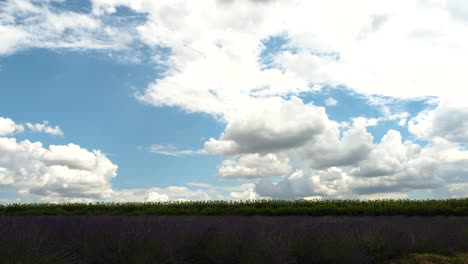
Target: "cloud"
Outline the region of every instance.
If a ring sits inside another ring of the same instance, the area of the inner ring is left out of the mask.
[[[394,122],[398,121],[398,126],[402,126],[402,127],[406,126],[408,117],[411,115],[407,112],[392,113],[389,108],[390,107],[384,106],[381,110],[383,116],[378,117],[376,118],[374,117],[370,118],[362,116],[354,117],[351,118],[353,126],[356,127],[372,127],[377,126],[382,122],[389,122],[393,121]]]
[[[360,162],[358,166],[359,166],[353,174],[359,177],[372,177],[392,175],[406,169],[409,164],[407,164],[408,161],[414,159],[422,151],[420,146],[409,141],[402,144],[401,134],[395,130],[390,130],[384,136],[378,146],[375,146],[372,150],[367,159]]]
[[[370,145],[370,152],[366,155],[345,164],[329,164],[322,169],[314,167],[298,171],[274,184],[267,178],[262,178],[257,184],[255,190],[259,195],[283,199],[292,199],[310,196],[317,196],[335,198],[370,198],[375,197],[379,194],[387,196],[402,197],[415,190],[424,190],[447,189],[450,196],[450,189],[453,195],[460,197],[466,188],[464,188],[468,174],[468,151],[464,150],[454,143],[441,139],[435,141],[424,147],[420,146],[409,141],[402,142],[400,132],[390,129],[378,145]]]
[[[202,186],[187,184],[196,188],[189,188],[182,186],[152,187],[148,188],[125,189],[113,190],[113,191],[110,197],[103,199],[94,199],[93,201],[99,200],[103,201],[126,202],[130,201],[141,202],[151,201],[155,202],[174,201],[186,201],[209,200],[238,200],[264,198],[254,192],[255,184],[251,183],[227,186],[219,186],[209,184],[209,188],[204,184]],[[66,201],[71,198],[63,198],[55,199],[55,201]]]
[[[22,0],[14,1],[8,0],[5,2],[0,3],[0,55],[8,55],[20,50],[28,48],[48,48],[52,49],[63,48],[68,49],[117,50],[125,48],[125,46],[133,41],[133,37],[131,37],[131,28],[123,27],[126,30],[121,30],[111,24],[107,24],[91,14],[80,13],[58,9],[52,5],[53,1],[38,2],[36,1]],[[113,20],[107,19],[108,22]]]
[[[38,123],[34,124],[30,123],[26,123],[26,127],[32,131],[35,132],[39,132],[54,135],[58,135],[63,136],[63,133],[59,126],[54,126],[56,127],[49,126],[49,122],[48,121],[44,121],[42,124]]]
[[[169,201],[169,196],[165,194],[160,194],[156,192],[150,192],[147,197],[146,200],[146,202],[165,202]]]
[[[340,139],[340,131],[336,125],[329,125],[325,133],[323,134],[292,152],[291,155],[303,166],[307,168],[320,169],[337,166],[351,166],[364,159],[368,156],[372,149],[372,144],[373,138],[371,134],[367,132],[365,128],[361,127],[354,127],[344,132]]]
[[[423,1],[414,0],[385,3],[381,1],[359,1],[353,4],[335,0],[325,3],[317,1],[205,1],[201,4],[184,1],[104,0],[91,0],[92,8],[90,13],[65,10],[46,2],[20,0],[1,3],[0,31],[2,36],[0,54],[9,54],[29,47],[114,50],[145,45],[155,49],[161,47],[170,49],[170,54],[163,63],[169,68],[163,77],[148,86],[140,98],[152,104],[177,106],[186,110],[219,114],[243,101],[242,97],[253,95],[294,95],[311,90],[311,85],[344,86],[368,95],[376,94],[404,98],[435,96],[459,100],[459,87],[468,82],[463,70],[467,68],[468,40],[464,33],[468,27],[463,15],[466,11],[466,4],[459,0],[435,1]],[[259,61],[266,46],[261,42],[275,36],[285,36],[285,47],[271,54],[274,63],[265,69]],[[134,15],[124,21],[117,12],[120,6],[128,8]]]
[[[229,195],[230,198],[236,200],[252,200],[259,199],[263,198],[259,196],[255,191],[255,184],[244,184],[240,187],[245,190],[241,192],[230,192]]]
[[[314,171],[308,171],[297,170],[290,176],[285,178],[274,184],[269,178],[263,178],[255,185],[255,191],[262,196],[267,196],[276,199],[301,199],[307,197],[316,197],[341,198],[346,194],[348,177],[340,168],[334,167],[327,168],[329,169]]]
[[[337,105],[338,101],[335,99],[331,97],[327,98],[325,101],[325,105],[328,106],[333,106]]]
[[[194,182],[186,182],[186,185],[198,187],[205,188],[210,188],[214,186],[211,184],[206,183]]]
[[[138,99],[151,105],[177,107],[187,112],[199,112],[211,115],[227,125],[222,134],[205,142],[204,151],[235,157],[221,165],[224,175],[250,177],[274,174],[264,169],[264,161],[270,157],[274,164],[285,164],[278,155],[285,155],[293,173],[276,184],[262,176],[255,188],[260,194],[277,197],[342,196],[349,194],[360,196],[388,193],[399,194],[417,189],[460,184],[466,174],[466,152],[454,143],[467,143],[465,103],[460,91],[468,82],[465,70],[468,66],[468,24],[464,18],[465,6],[461,1],[364,1],[352,2],[337,1],[205,1],[198,3],[191,1],[93,0],[91,13],[77,13],[53,7],[46,2],[20,0],[1,2],[0,7],[0,55],[7,55],[28,47],[50,48],[118,50],[142,47],[151,50],[164,48],[169,51],[157,62],[168,69],[137,95]],[[375,95],[399,98],[425,98],[429,96],[460,103],[457,107],[443,104],[421,113],[409,122],[409,131],[421,139],[432,141],[428,146],[422,147],[410,141],[403,142],[397,132],[390,130],[379,144],[373,144],[373,137],[365,128],[386,121],[397,121],[400,126],[405,126],[410,115],[404,112],[383,111],[383,117],[354,117],[351,129],[328,119],[324,109],[304,102],[299,97],[323,87],[346,87],[371,98]],[[50,154],[48,159],[40,159],[40,166],[60,166],[77,171],[93,169],[91,154],[97,157],[96,153],[69,145],[63,148],[38,148],[45,152],[77,152],[77,160],[70,158],[59,159]],[[151,150],[160,154],[178,156],[194,154],[199,150],[180,150],[172,146],[154,145]],[[120,21],[116,17],[121,5],[143,19]],[[7,168],[0,172],[1,178],[5,183],[17,180],[20,173]],[[2,148],[5,153],[14,153],[20,143],[4,139]],[[284,43],[277,49],[270,47],[266,41],[272,38],[280,38]],[[4,137],[20,129],[11,130],[11,122],[0,126]],[[170,198],[185,199],[158,189],[152,191]],[[235,190],[233,196],[251,196],[251,191]],[[266,50],[269,58],[268,66],[261,62]],[[191,197],[214,197],[202,192]],[[190,190],[172,188],[177,192],[188,194]],[[138,198],[144,200],[148,195],[146,191]]]
[[[364,195],[360,195],[359,198],[359,199],[364,200],[373,200],[392,199],[408,199],[408,194],[404,193],[392,192],[387,192],[385,193],[377,193]]]
[[[353,126],[358,127],[362,127],[377,126],[380,120],[377,118],[376,118],[356,117],[354,118],[352,118]]]
[[[15,52],[18,49],[26,45],[26,41],[28,34],[25,32],[17,28],[8,26],[0,25],[0,33],[1,37],[0,48],[0,55],[11,54]]]
[[[0,185],[21,187],[23,194],[32,194],[40,196],[54,197],[103,198],[107,197],[113,192],[109,181],[116,176],[117,166],[110,161],[104,154],[97,150],[91,152],[78,146],[73,144],[57,146],[52,144],[49,148],[44,148],[40,142],[18,141],[13,138],[0,137],[0,178],[1,180]]]
[[[322,133],[328,121],[324,108],[315,106],[311,104],[304,104],[301,99],[293,96],[290,100],[284,101],[274,101],[266,103],[262,105],[252,106],[252,109],[247,109],[248,113],[243,114],[239,113],[229,121],[224,132],[218,140],[212,138],[205,143],[205,148],[208,152],[232,155],[243,153],[266,153],[284,150],[300,146]]]
[[[299,3],[300,10],[295,10],[294,15],[286,24],[290,45],[296,49],[295,53],[287,51],[277,57],[279,65],[287,72],[289,71],[312,82],[325,84],[346,86],[364,94],[377,94],[405,98],[431,96],[449,98],[460,101],[458,87],[468,81],[460,69],[466,68],[465,49],[468,39],[462,36],[468,25],[451,17],[444,5],[433,5],[416,1],[399,1],[390,3],[362,1],[351,5],[336,0],[325,3],[312,1]],[[339,54],[338,58],[322,55],[331,53]],[[341,6],[340,11],[336,11],[336,4]],[[379,25],[370,30],[372,24]],[[364,29],[365,37],[361,36]]]
[[[63,136],[63,133],[58,125],[54,127],[50,126],[48,121],[44,121],[41,125],[41,123],[32,124],[34,123],[19,124],[15,123],[12,119],[8,118],[0,117],[0,136],[7,136],[16,133],[21,133],[25,131],[25,127],[31,131],[36,132],[49,134],[54,135],[59,135]]]
[[[439,105],[434,109],[430,110],[426,110],[420,113],[415,117],[410,120],[408,128],[411,133],[422,139],[429,140],[439,137],[453,142],[464,143],[468,143],[468,108],[464,105],[454,105],[444,102]]]
[[[430,144],[424,148],[407,140],[402,143],[400,133],[391,129],[383,138],[380,144],[374,148],[369,158],[361,162],[349,172],[355,177],[356,181],[352,188],[355,193],[368,194],[380,192],[406,192],[418,189],[429,189],[443,187],[457,179],[463,181],[467,174],[466,166],[468,161],[468,152],[461,150],[457,146],[442,142]]]
[[[195,155],[206,154],[206,152],[204,149],[198,150],[181,150],[171,145],[161,145],[155,144],[145,149],[152,153],[163,155],[178,157],[190,155]]]
[[[255,185],[255,192],[263,196],[267,196],[271,197],[275,199],[283,199],[287,200],[300,198],[308,196],[319,196],[322,194],[318,189],[318,187],[312,178],[302,179],[304,178],[288,180],[283,180],[277,183],[278,184],[273,184],[270,179],[266,178],[261,178],[259,182]]]
[[[230,178],[256,178],[272,176],[282,176],[288,174],[291,169],[288,158],[280,154],[245,154],[247,155],[242,155],[238,158],[233,160],[225,160],[218,169],[218,173],[221,177]]]
[[[5,136],[10,135],[16,132],[23,132],[24,130],[24,126],[17,124],[12,120],[8,118],[6,118],[0,117],[0,136]]]
[[[459,19],[463,22],[468,22],[468,5],[465,1],[461,0],[447,0],[446,3],[446,7],[449,12],[454,18]]]

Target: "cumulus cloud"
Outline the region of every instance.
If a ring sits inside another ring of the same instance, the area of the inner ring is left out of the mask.
[[[219,172],[227,177],[262,177],[255,188],[261,195],[279,197],[339,196],[349,192],[358,195],[373,195],[386,192],[396,194],[422,188],[437,188],[449,183],[458,187],[466,173],[466,152],[454,143],[468,143],[467,116],[460,91],[468,82],[465,70],[468,66],[468,24],[463,15],[467,9],[461,0],[433,1],[314,1],[204,1],[200,3],[191,1],[92,0],[92,13],[79,13],[52,8],[48,1],[40,5],[37,1],[20,0],[0,2],[0,55],[6,55],[28,47],[87,49],[123,49],[136,40],[155,51],[162,46],[170,51],[158,61],[168,69],[136,96],[142,101],[157,106],[176,106],[188,112],[200,112],[210,114],[227,125],[218,139],[211,138],[203,145],[206,152],[239,157],[223,162]],[[345,87],[366,95],[381,95],[399,98],[417,98],[433,96],[461,103],[458,107],[442,104],[432,110],[427,110],[410,120],[408,127],[410,132],[420,138],[432,141],[428,146],[422,147],[410,141],[403,142],[398,132],[390,130],[379,144],[372,144],[373,137],[365,128],[378,125],[382,121],[397,121],[400,126],[406,126],[410,114],[383,112],[383,117],[354,117],[352,127],[341,133],[339,124],[329,120],[323,108],[304,103],[298,96],[324,86]],[[97,158],[99,154],[68,145],[62,148],[35,147],[53,153],[77,151],[77,161],[64,154],[61,159],[52,154],[39,156],[41,166],[82,171],[92,170],[92,154]],[[265,169],[264,163],[270,159],[277,171],[285,172],[287,166],[280,154],[290,159],[290,167],[296,171],[275,185],[264,177],[274,173]],[[120,6],[128,7],[134,13],[144,15],[143,21],[117,24],[112,18]],[[170,146],[153,145],[152,150],[157,153],[176,156],[192,154],[191,150],[179,150]],[[285,44],[267,54],[270,62],[266,66],[262,61],[271,38],[281,38]],[[6,183],[17,180],[19,172],[7,168],[0,171],[0,178]],[[0,135],[10,135],[21,128],[11,128],[11,122],[0,123]],[[3,153],[14,153],[20,143],[3,140]],[[236,190],[232,196],[250,196],[249,191]],[[50,175],[65,173],[58,170],[51,170]],[[154,190],[156,194],[165,195],[161,190]]]
[[[22,125],[17,124],[12,120],[8,118],[6,118],[0,117],[0,136],[5,136],[10,135],[16,132],[23,132],[24,130],[24,126]]]
[[[229,178],[257,178],[271,176],[282,176],[288,174],[291,169],[288,158],[280,154],[273,154],[248,154],[240,156],[238,159],[222,161],[223,162],[218,170],[218,174],[222,177]]]
[[[367,155],[345,165],[336,165],[330,164],[322,169],[312,168],[294,172],[290,177],[285,177],[275,184],[268,178],[262,178],[256,186],[255,190],[260,195],[284,199],[292,199],[310,196],[316,196],[338,198],[358,198],[371,199],[375,197],[405,197],[411,192],[417,190],[450,189],[458,198],[465,189],[465,184],[468,173],[468,151],[464,150],[454,143],[441,139],[435,141],[424,147],[415,144],[408,140],[403,143],[399,131],[389,130],[378,145],[370,145],[370,151]]]
[[[165,194],[160,194],[156,192],[150,192],[147,197],[146,200],[146,202],[165,202],[169,201],[169,196]]]
[[[59,146],[53,145],[46,149],[40,142],[18,141],[13,138],[0,137],[0,185],[21,187],[23,194],[33,194],[41,196],[60,197],[106,198],[113,192],[109,181],[116,176],[117,166],[110,161],[104,154],[97,150],[91,152],[78,146],[73,144]]]
[[[398,136],[393,135],[393,151],[388,151],[387,156],[382,156],[383,160],[379,162],[375,161],[361,163],[364,173],[356,176],[374,176],[373,178],[359,179],[354,186],[355,191],[362,193],[369,193],[389,191],[406,192],[417,189],[430,189],[446,187],[456,182],[461,183],[465,182],[468,175],[467,164],[468,166],[468,151],[462,149],[458,146],[444,140],[438,140],[423,148],[408,141],[402,144],[397,140]],[[390,167],[392,163],[396,167]]]
[[[373,200],[392,199],[408,199],[408,194],[404,193],[392,192],[388,192],[384,193],[378,193],[363,195],[359,195],[359,199],[364,200]]]
[[[324,108],[315,106],[311,104],[304,104],[301,99],[293,96],[290,100],[284,101],[273,101],[261,106],[254,107],[253,111],[243,114],[238,114],[229,121],[224,132],[218,140],[212,138],[205,143],[205,149],[209,152],[220,153],[228,155],[233,155],[243,153],[266,153],[284,150],[300,146],[322,133],[326,125],[329,121]]]
[[[241,192],[230,192],[229,195],[230,198],[236,200],[252,200],[259,199],[263,198],[259,196],[255,191],[255,184],[244,184],[240,186],[242,187],[240,188],[245,189]]]
[[[429,140],[439,137],[451,141],[461,143],[468,143],[468,107],[461,105],[454,105],[444,102],[439,105],[434,109],[421,112],[415,117],[410,120],[408,128],[411,133],[422,139]]]
[[[14,133],[19,133],[24,132],[26,128],[33,132],[45,133],[53,135],[59,135],[63,136],[63,133],[59,126],[54,127],[50,126],[48,121],[44,121],[43,123],[38,123],[32,124],[34,123],[19,124],[15,123],[12,119],[8,118],[0,117],[0,136],[6,136],[10,135]]]
[[[370,117],[372,118],[362,116],[354,117],[351,118],[352,123],[354,127],[374,127],[379,125],[379,123],[384,122],[397,122],[398,126],[402,126],[402,127],[406,126],[408,117],[411,115],[407,112],[392,113],[387,106],[385,106],[381,108],[382,116],[378,117]]]
[[[389,130],[384,136],[378,146],[375,146],[367,158],[359,163],[358,167],[352,174],[361,177],[371,177],[392,175],[404,169],[406,169],[409,164],[404,164],[413,159],[422,152],[420,146],[409,141],[407,141],[402,144],[401,134],[397,131],[393,130]]]
[[[331,123],[328,127],[326,131],[316,138],[292,152],[292,155],[305,167],[316,169],[321,169],[336,166],[351,166],[364,159],[368,156],[373,146],[372,145],[373,137],[364,127],[354,127],[345,131],[340,138],[340,132],[337,126]]]
[[[329,106],[333,106],[337,105],[338,101],[335,99],[331,97],[327,98],[325,101],[325,105]]]
[[[262,196],[267,196],[276,199],[290,199],[319,198],[323,197],[332,198],[348,198],[351,193],[347,192],[350,178],[343,170],[337,167],[332,167],[322,170],[297,170],[288,177],[285,177],[275,184],[269,178],[263,178],[256,184],[255,191]]]
[[[275,199],[287,199],[285,200],[301,198],[311,196],[319,196],[324,194],[320,188],[319,183],[318,185],[317,180],[311,177],[300,177],[302,178],[284,179],[274,185],[271,180],[267,178],[263,178],[255,185],[255,192],[263,196],[267,196],[271,197]]]
[[[177,186],[157,187],[130,189],[126,189],[114,190],[110,198],[102,199],[108,201],[123,202],[134,201],[138,202],[179,201],[216,200],[235,200],[256,199],[269,198],[259,196],[254,190],[256,184],[250,183],[246,183],[238,185],[224,186],[219,186],[210,184],[196,183],[192,184],[188,183],[186,184],[192,187]]]
[[[26,123],[26,127],[32,131],[35,132],[39,132],[54,135],[58,135],[63,136],[63,133],[59,126],[55,126],[55,127],[50,126],[48,121],[44,121],[43,123],[35,123],[37,124],[30,123]]]
[[[376,118],[357,117],[353,118],[352,119],[353,126],[358,127],[362,127],[377,126],[380,120],[377,118]]]

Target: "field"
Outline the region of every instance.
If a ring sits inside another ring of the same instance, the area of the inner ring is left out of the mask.
[[[233,203],[225,202],[157,203],[97,204],[21,204],[2,206],[0,220],[0,263],[467,263],[468,241],[468,220],[466,199],[438,201],[311,201],[273,201]]]

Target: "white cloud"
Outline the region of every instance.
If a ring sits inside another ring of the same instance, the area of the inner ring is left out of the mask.
[[[255,191],[255,184],[244,184],[240,187],[245,190],[241,192],[230,192],[229,196],[231,199],[238,200],[250,200],[261,199],[261,198]]]
[[[192,155],[206,154],[206,152],[204,149],[198,150],[184,150],[178,149],[174,146],[170,145],[164,145],[154,144],[147,148],[146,148],[149,152],[157,154],[170,156],[179,157],[183,156]]]
[[[325,101],[325,105],[329,106],[333,106],[337,105],[338,101],[335,99],[331,97],[327,98]]]
[[[5,136],[10,135],[16,132],[22,132],[24,131],[24,127],[21,125],[17,124],[12,120],[8,118],[6,118],[0,117],[0,136]]]
[[[382,111],[383,116],[376,118],[370,118],[362,116],[356,117],[351,118],[353,126],[356,127],[369,127],[378,126],[380,122],[398,121],[397,125],[405,127],[406,126],[407,120],[410,115],[408,112],[391,113],[389,109],[386,106],[381,109]]]
[[[26,127],[29,129],[34,132],[39,132],[54,135],[58,135],[63,136],[63,133],[59,126],[55,126],[55,127],[50,126],[48,121],[44,121],[41,125],[41,123],[32,124],[34,123],[26,123]]]
[[[318,196],[309,196],[301,198],[308,201],[313,201],[322,200],[322,197]]]
[[[291,71],[299,76],[305,76],[310,80],[333,85],[337,83],[367,94],[377,94],[400,97],[440,96],[458,100],[459,86],[468,80],[461,70],[467,67],[465,57],[468,38],[463,34],[468,25],[451,18],[444,6],[428,5],[416,0],[387,2],[379,1],[361,1],[347,4],[340,1],[330,1],[326,3],[311,1],[303,2],[299,5],[301,9],[294,13],[295,17],[288,21],[288,35],[295,48],[303,50],[296,55],[286,52],[280,61],[284,69]],[[363,38],[362,31],[375,23],[375,16],[386,17],[374,31],[369,31]],[[325,52],[332,52],[340,55],[338,60],[332,58],[315,54]],[[342,12],[337,10],[336,6],[341,6]]]
[[[376,118],[357,117],[356,117],[354,118],[352,118],[353,126],[358,127],[362,127],[377,126],[380,120]]]
[[[399,172],[404,169],[406,169],[409,164],[404,164],[414,158],[421,153],[421,147],[408,141],[402,144],[401,134],[397,131],[393,130],[389,130],[385,136],[382,139],[379,145],[373,148],[367,159],[364,160],[359,163],[359,168],[352,174],[362,177],[371,177],[391,175]]]
[[[23,193],[54,197],[101,198],[107,197],[112,193],[112,189],[110,185],[110,180],[116,176],[117,166],[112,163],[104,154],[97,150],[92,152],[73,144],[58,146],[52,145],[48,148],[44,148],[40,142],[31,142],[27,140],[18,142],[13,138],[0,137],[0,164],[2,179],[1,185],[12,185],[23,188]]]
[[[1,38],[0,45],[0,55],[3,54],[11,54],[15,52],[16,50],[21,48],[21,47],[26,45],[27,39],[28,34],[25,32],[17,28],[9,26],[5,26],[0,24],[0,34]]]
[[[402,142],[400,132],[390,129],[378,145],[370,145],[370,152],[366,155],[345,164],[337,165],[337,163],[329,164],[322,169],[316,167],[308,168],[298,171],[274,184],[267,178],[262,178],[256,186],[255,190],[259,195],[285,199],[291,199],[312,196],[316,196],[336,198],[360,198],[364,199],[376,197],[406,197],[408,193],[417,190],[431,190],[448,188],[454,196],[467,195],[465,185],[468,174],[468,151],[462,149],[454,143],[440,139],[424,147],[420,146],[409,141]],[[306,155],[303,159],[308,159]],[[309,162],[314,162],[312,158]]]
[[[198,188],[189,188],[181,186],[154,187],[150,188],[128,189],[113,190],[111,196],[104,199],[92,199],[92,201],[105,201],[124,202],[133,201],[138,202],[155,201],[153,202],[162,201],[186,201],[209,200],[234,200],[257,199],[269,198],[260,196],[254,191],[255,185],[256,184],[251,183],[229,186],[205,185],[202,186],[187,184]],[[58,202],[67,201],[71,198],[62,197],[57,199],[50,199]]]
[[[49,48],[54,49],[58,48],[77,49],[100,49],[113,50],[122,49],[134,40],[131,36],[132,29],[124,26],[125,30],[120,30],[112,25],[107,25],[98,18],[90,14],[80,13],[62,10],[56,8],[51,5],[49,1],[41,2],[25,0],[8,0],[0,4],[0,55],[7,55],[19,50],[27,48]],[[112,21],[112,19],[107,19],[107,21]]]
[[[210,188],[214,186],[211,184],[206,183],[194,182],[186,182],[186,185],[198,187],[205,188]]]
[[[301,99],[293,96],[290,100],[284,101],[270,101],[260,105],[256,105],[246,109],[230,119],[224,132],[218,140],[212,138],[205,143],[205,149],[209,152],[220,153],[228,155],[233,155],[243,153],[268,153],[292,148],[300,146],[322,133],[328,121],[324,108],[315,106],[311,104],[304,104]]]
[[[321,169],[336,166],[349,166],[355,164],[361,160],[367,158],[373,146],[372,145],[373,138],[371,134],[366,131],[364,127],[356,127],[349,129],[343,133],[342,137],[340,137],[340,132],[337,126],[331,124],[323,134],[297,149],[291,152],[296,161],[306,168]]]
[[[392,199],[408,199],[408,194],[404,193],[393,192],[389,192],[387,193],[377,193],[364,195],[360,195],[359,198],[359,199],[364,200],[373,200]]]
[[[165,202],[169,201],[169,196],[165,194],[160,194],[156,192],[150,192],[147,197],[146,200],[146,202]]]
[[[0,186],[6,186],[14,184],[15,182],[14,177],[13,179],[13,174],[5,168],[1,167],[0,168]]]
[[[229,178],[256,178],[272,176],[282,176],[288,174],[291,169],[288,158],[280,154],[245,154],[247,155],[242,155],[237,159],[223,161],[223,162],[218,170],[218,174],[222,177]]]
[[[92,0],[92,13],[77,13],[54,7],[47,2],[41,3],[26,0],[10,1],[1,3],[0,30],[2,38],[0,49],[1,54],[8,54],[17,49],[31,47],[55,48],[118,49],[127,47],[137,40],[151,47],[169,47],[172,53],[165,62],[170,67],[166,75],[149,86],[140,98],[153,104],[178,106],[190,111],[199,111],[219,114],[241,102],[244,95],[288,95],[311,90],[311,85],[342,85],[366,94],[376,94],[406,98],[432,96],[448,98],[460,101],[459,88],[468,82],[464,70],[468,65],[467,55],[468,37],[464,33],[468,28],[467,20],[463,18],[467,9],[462,0],[422,1],[417,0],[381,1],[360,0],[349,4],[338,0],[324,2],[320,1],[235,1],[227,2],[211,0],[198,3],[184,1],[104,0]],[[268,55],[273,61],[272,66],[265,70],[258,60],[264,47],[261,41],[280,34],[288,39],[284,50]],[[116,14],[117,6],[126,6],[142,18],[119,23]]]
[[[59,126],[54,127],[50,126],[48,121],[44,121],[43,123],[27,123],[24,125],[15,123],[12,119],[8,118],[0,117],[0,136],[6,136],[10,135],[14,133],[21,133],[25,131],[25,127],[31,131],[35,132],[51,134],[52,135],[59,135],[63,136],[63,133]]]
[[[445,102],[438,105],[434,110],[427,110],[420,113],[414,118],[410,119],[408,128],[410,132],[414,134],[418,137],[427,140],[432,140],[438,137],[446,139],[450,141],[461,143],[468,143],[468,107],[465,105],[453,105]]]
[[[454,18],[459,19],[466,23],[468,22],[468,5],[466,1],[460,0],[448,0],[446,1],[446,5],[445,7]]]
[[[304,177],[300,178],[295,178],[290,180],[284,179],[274,185],[269,178],[261,178],[259,182],[255,185],[255,192],[263,196],[267,196],[271,197],[275,199],[294,199],[311,196],[320,196],[324,194],[317,182],[314,178],[310,177]]]
[[[369,195],[386,192],[399,194],[408,190],[437,187],[466,176],[466,151],[447,141],[467,143],[466,111],[460,89],[468,84],[468,44],[466,6],[461,0],[422,1],[414,0],[381,1],[363,0],[350,2],[334,0],[326,1],[201,1],[92,0],[92,13],[88,14],[57,10],[48,5],[23,0],[0,3],[0,54],[9,54],[28,47],[85,49],[124,49],[137,39],[151,48],[166,47],[172,51],[159,62],[168,68],[164,76],[150,84],[138,97],[142,101],[158,106],[176,106],[188,112],[203,112],[214,116],[227,125],[219,139],[212,138],[203,146],[207,152],[229,155],[245,155],[224,167],[234,175],[258,175],[262,167],[261,154],[274,155],[281,153],[287,156],[296,172],[275,185],[262,178],[255,188],[263,193],[279,197],[341,196],[348,192],[357,195]],[[365,127],[377,125],[382,121],[397,121],[400,126],[406,125],[410,114],[383,112],[384,116],[378,118],[356,117],[351,128],[341,134],[338,124],[328,119],[323,108],[304,103],[297,97],[320,86],[342,86],[367,95],[379,95],[407,98],[434,96],[447,101],[459,102],[461,106],[453,107],[442,104],[435,109],[423,112],[409,122],[409,131],[420,138],[433,141],[429,146],[423,148],[411,142],[403,142],[395,131],[389,131],[379,145],[372,144],[373,138]],[[144,22],[133,22],[124,27],[111,19],[120,4],[146,16]],[[266,47],[263,42],[273,36],[283,36],[286,42],[280,50],[268,55],[272,62],[266,67],[261,62],[261,56]],[[154,145],[152,151],[167,155],[192,155],[192,150],[179,150],[170,146]],[[4,140],[2,148],[5,153],[14,153],[21,143]],[[79,168],[91,169],[87,155],[80,155]],[[6,182],[17,179],[18,171],[13,174],[4,170],[1,177]],[[75,161],[59,160],[65,168]],[[232,196],[250,195],[238,190]],[[4,135],[10,135],[12,130],[4,128]],[[47,152],[60,151],[39,147]],[[249,163],[246,156],[259,162]],[[167,194],[160,190],[153,190],[159,194]]]

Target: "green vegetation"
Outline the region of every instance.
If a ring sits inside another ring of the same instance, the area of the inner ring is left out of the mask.
[[[426,253],[424,254],[412,254],[391,260],[386,263],[391,264],[446,264],[464,264],[468,263],[468,253],[458,253],[451,256],[446,256],[435,254]]]
[[[198,201],[182,202],[178,201],[138,203],[65,203],[61,204],[43,203],[31,203],[27,204],[19,203],[0,205],[0,215],[309,215],[313,216],[336,215],[360,216],[367,215],[412,215],[428,216],[441,215],[468,216],[468,198],[461,199],[431,200],[393,200],[389,199],[379,200],[314,200],[310,201],[302,200],[287,201],[283,200],[248,200],[236,202],[232,201]]]

